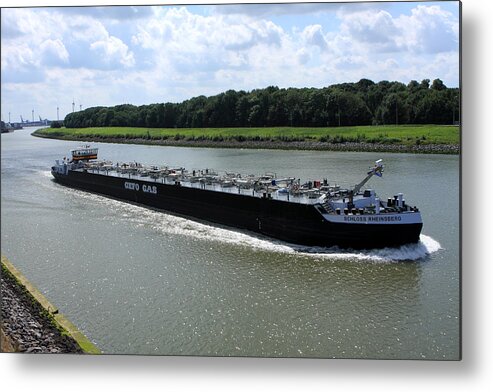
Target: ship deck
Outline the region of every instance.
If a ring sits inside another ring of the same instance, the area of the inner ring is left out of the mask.
[[[115,177],[124,179],[142,181],[152,184],[157,184],[176,185],[177,181],[181,186],[218,192],[238,194],[248,196],[262,198],[267,197],[276,200],[292,202],[312,205],[320,203],[319,199],[328,189],[313,188],[309,189],[302,186],[295,192],[287,187],[289,181],[295,179],[280,179],[266,175],[258,177],[247,176],[241,177],[224,174],[220,175],[215,172],[208,169],[197,171],[195,177],[190,173],[186,172],[182,174],[157,172],[150,173],[146,170],[128,170],[113,166],[86,165],[82,167],[72,168],[71,170],[75,171]],[[278,185],[272,185],[272,180],[274,180]]]

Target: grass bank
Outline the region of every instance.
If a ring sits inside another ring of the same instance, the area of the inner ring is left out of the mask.
[[[247,128],[192,128],[186,129],[164,128],[108,127],[94,128],[46,128],[34,132],[34,136],[72,140],[85,140],[127,143],[221,147],[266,148],[299,149],[370,151],[377,150],[381,151],[424,152],[437,152],[458,153],[460,141],[460,132],[458,126],[424,125],[418,126],[403,125],[399,126],[364,126],[331,128],[279,127]]]

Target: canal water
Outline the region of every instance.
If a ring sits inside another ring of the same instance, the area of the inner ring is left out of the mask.
[[[374,177],[369,184],[383,197],[403,191],[407,204],[419,206],[423,216],[424,226],[420,243],[399,248],[356,252],[337,249],[299,247],[227,228],[194,221],[61,186],[52,180],[49,170],[55,159],[62,158],[79,143],[35,138],[30,128],[1,135],[1,251],[105,353],[118,354],[339,358],[458,359],[460,351],[460,287],[459,156],[440,155],[188,148],[92,143],[100,149],[100,157],[115,161],[133,161],[254,174],[269,172],[309,180],[328,178],[330,182],[349,185],[359,182],[376,159],[384,159],[385,167],[383,178]]]

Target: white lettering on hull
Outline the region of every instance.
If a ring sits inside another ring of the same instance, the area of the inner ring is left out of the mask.
[[[344,216],[344,221],[347,222],[387,222],[391,221],[393,222],[402,220],[402,216],[368,216],[370,217],[362,216]]]
[[[144,184],[142,188],[143,190],[143,192],[157,194],[157,187],[155,186],[148,185]]]
[[[132,190],[134,190],[139,191],[140,187],[138,183],[129,182],[125,182],[124,185],[125,189]]]
[[[142,192],[156,194],[158,193],[157,188],[157,186],[153,185],[149,185],[143,184],[142,187]],[[124,188],[128,190],[140,191],[141,187],[138,183],[130,182],[125,182],[124,184]]]
[[[385,224],[409,224],[422,223],[420,212],[408,212],[410,213],[390,214],[359,215],[341,215],[323,214],[324,218],[328,221],[335,223],[358,224]]]

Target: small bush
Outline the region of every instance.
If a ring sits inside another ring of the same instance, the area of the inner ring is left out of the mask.
[[[52,121],[50,125],[51,128],[61,128],[63,124],[61,121]]]
[[[358,132],[356,139],[357,142],[362,142],[366,141],[366,136],[363,134],[359,134]]]

